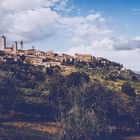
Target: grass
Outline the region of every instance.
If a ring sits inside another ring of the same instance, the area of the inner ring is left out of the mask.
[[[130,84],[134,87],[136,94],[140,94],[140,82],[133,82]]]
[[[116,91],[120,91],[121,90],[121,86],[126,82],[124,81],[120,81],[122,80],[116,82],[112,81],[105,81],[106,85],[108,85],[109,88],[115,90]],[[140,82],[130,82],[130,83],[135,90],[136,94],[140,94]]]
[[[61,74],[65,76],[66,76],[72,73],[73,72],[77,72],[78,71],[75,67],[71,66],[67,66],[67,70],[62,71]]]

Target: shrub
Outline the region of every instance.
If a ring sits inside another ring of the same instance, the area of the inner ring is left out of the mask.
[[[122,85],[122,89],[121,89],[123,93],[127,94],[129,96],[135,96],[135,92],[134,88],[132,88],[131,84],[127,82],[126,82]]]
[[[83,84],[84,83],[89,82],[89,77],[86,73],[80,72],[74,72],[72,73],[66,77],[66,82],[68,87],[75,86],[79,86]]]

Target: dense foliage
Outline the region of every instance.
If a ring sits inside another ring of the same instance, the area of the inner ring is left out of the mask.
[[[134,90],[128,82],[124,83],[121,90],[117,92],[104,85],[104,83],[97,79],[91,79],[86,72],[77,71],[65,76],[60,73],[60,67],[53,67],[45,69],[42,67],[37,67],[29,65],[13,64],[14,65],[4,64],[0,66],[0,114],[6,114],[12,111],[30,116],[33,118],[35,115],[40,116],[40,121],[48,121],[52,120],[61,122],[62,128],[60,133],[57,139],[66,140],[105,140],[110,139],[114,131],[112,128],[112,126],[116,127],[115,131],[124,127],[134,129],[140,129],[140,96],[135,94]]]

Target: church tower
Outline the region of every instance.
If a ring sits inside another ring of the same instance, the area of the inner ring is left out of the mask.
[[[3,52],[6,47],[6,37],[3,35],[2,34],[1,41],[1,49]]]

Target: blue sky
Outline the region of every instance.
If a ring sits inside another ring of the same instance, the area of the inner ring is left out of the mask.
[[[140,31],[139,27],[140,19],[140,0],[34,0],[34,3],[30,0],[0,0],[0,34],[4,34],[7,38],[8,42],[7,46],[11,46],[13,41],[16,40],[18,41],[23,40],[25,49],[30,48],[34,45],[36,49],[45,51],[52,50],[62,53],[67,53],[72,55],[75,53],[85,53],[95,55],[96,57],[101,56],[120,63],[126,67],[135,70],[140,71],[140,66],[139,62],[140,58]]]
[[[73,1],[76,6],[81,7],[81,14],[84,14],[88,12],[89,11],[93,10],[97,11],[102,12],[104,16],[112,18],[114,18],[114,21],[116,21],[116,23],[123,31],[123,28],[127,25],[130,27],[126,29],[127,35],[138,35],[140,34],[140,30],[138,30],[140,22],[140,1],[138,0],[73,0]]]

